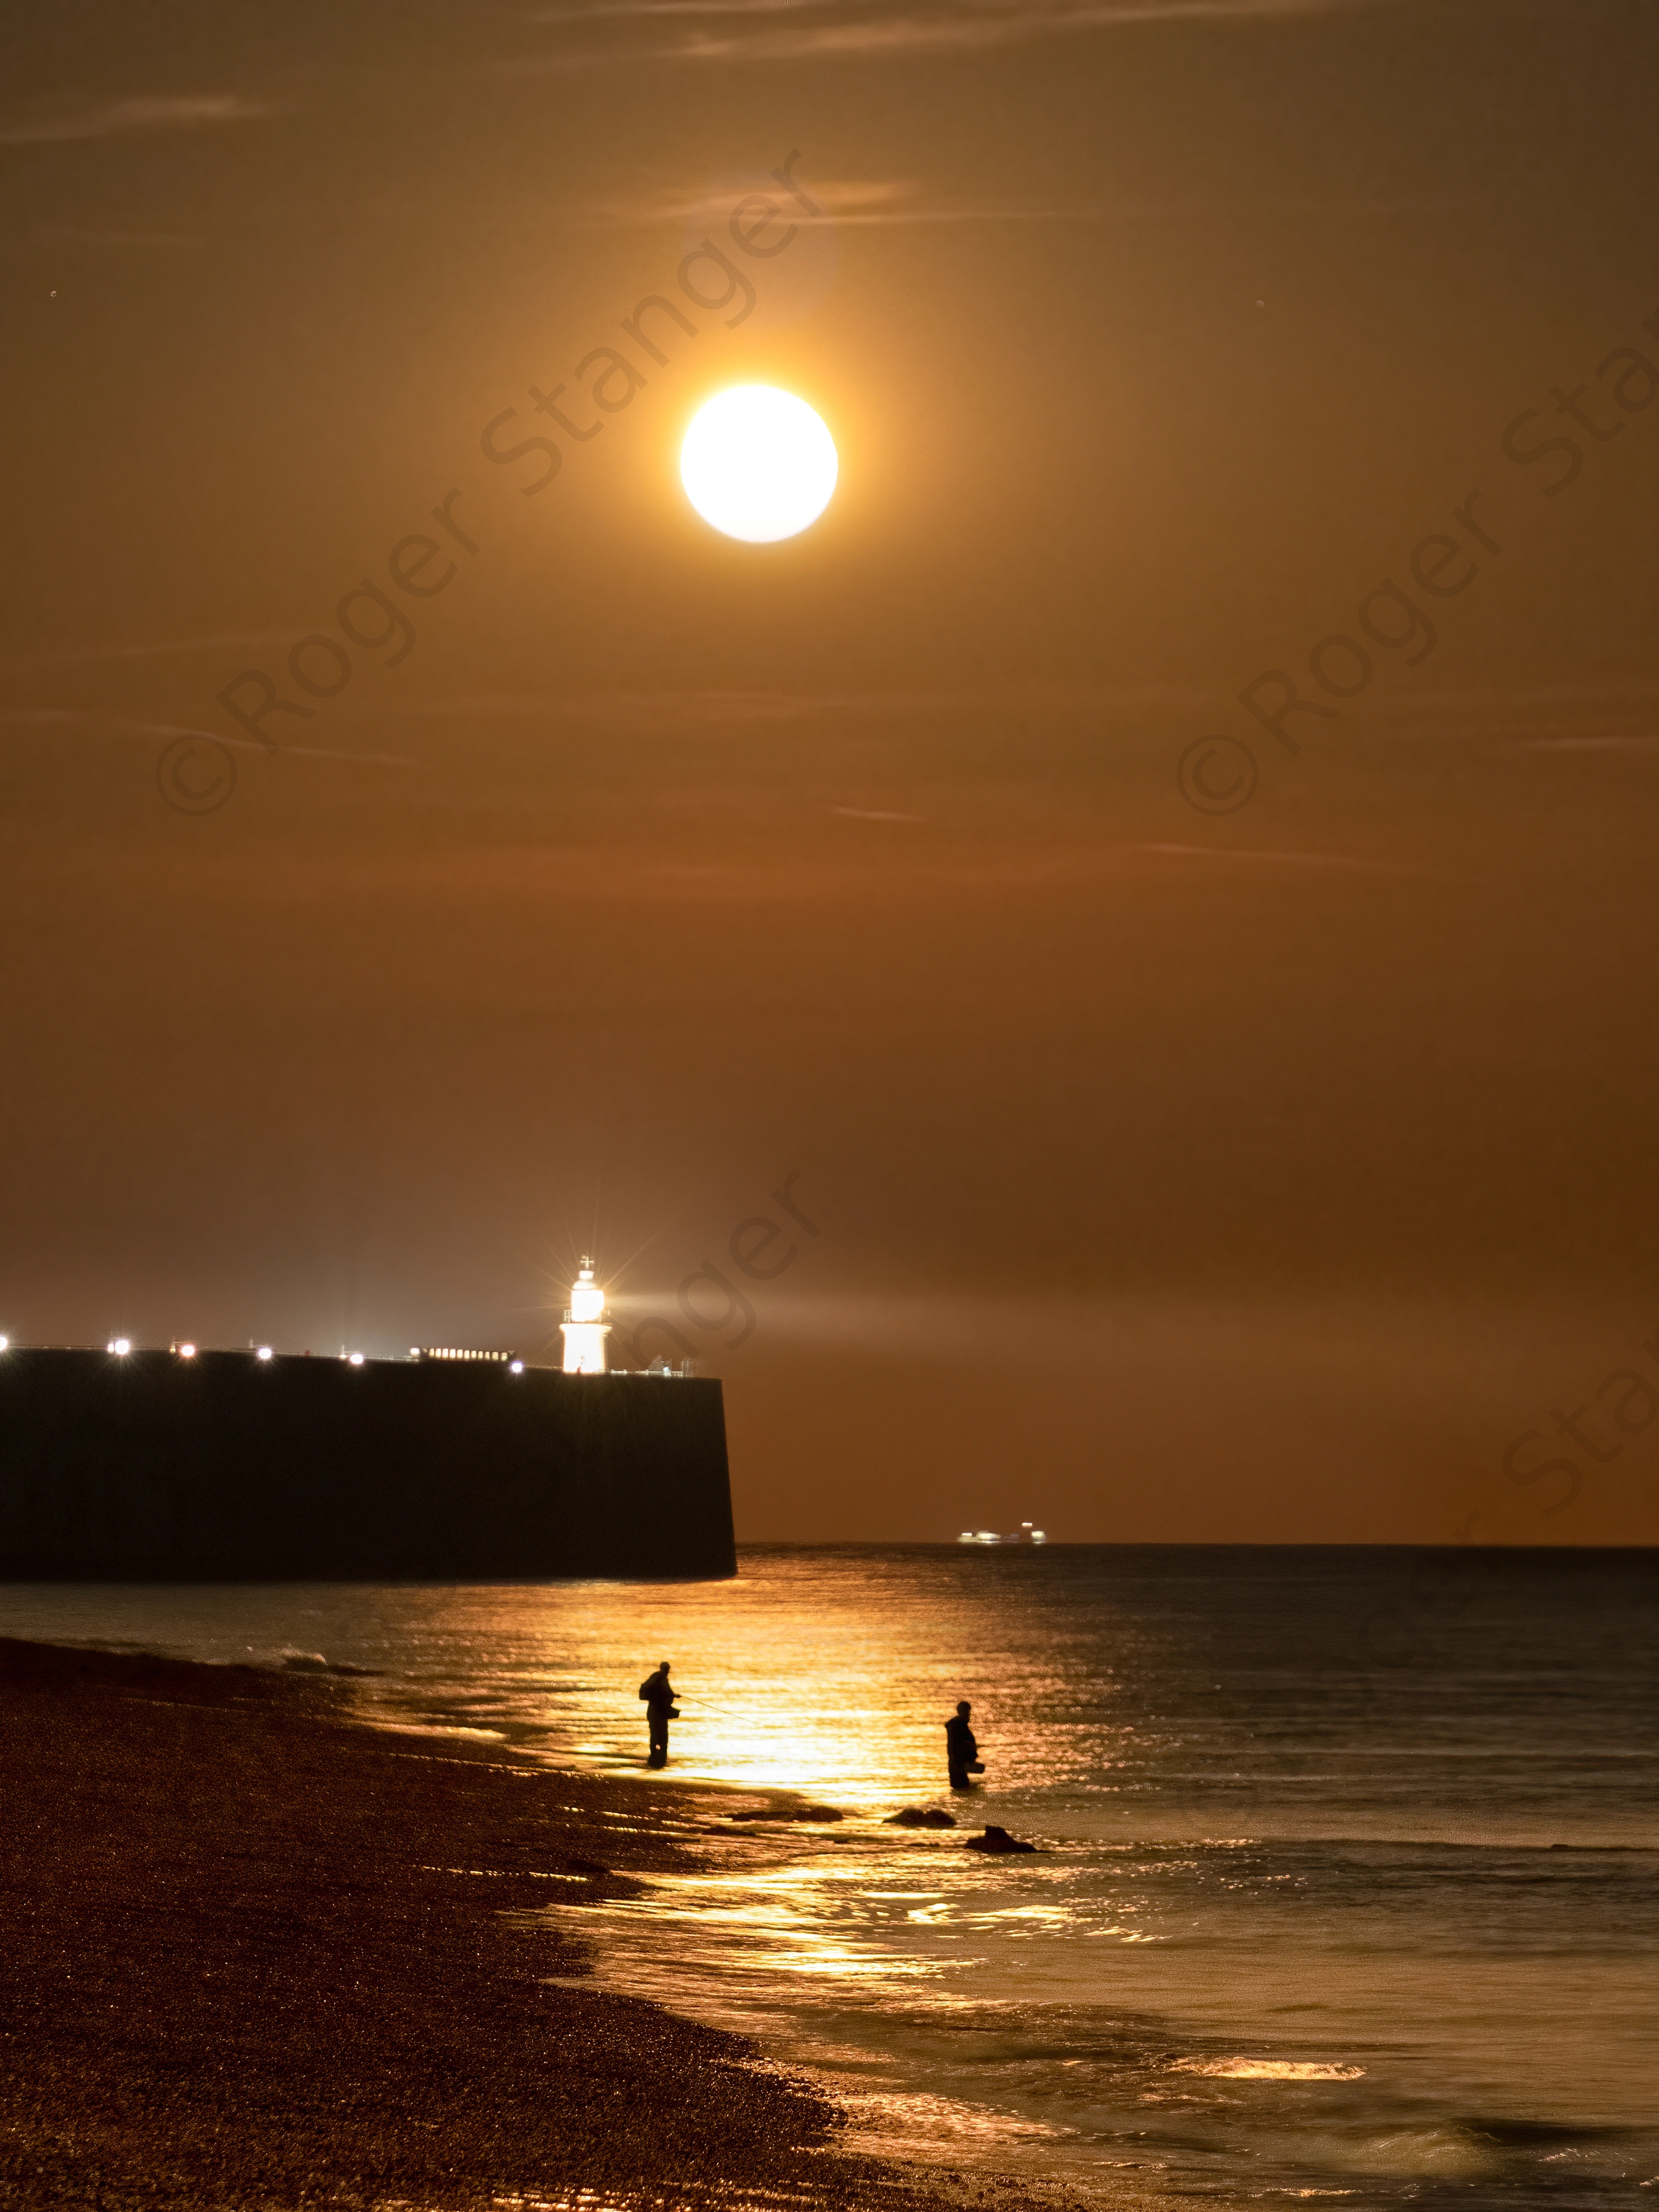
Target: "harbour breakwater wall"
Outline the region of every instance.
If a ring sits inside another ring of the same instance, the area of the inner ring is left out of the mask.
[[[736,1572],[721,1387],[716,1379],[624,1374],[580,1376],[502,1364],[339,1359],[202,1351],[188,1360],[162,1351],[17,1349],[0,1354],[0,1581],[518,1581],[567,1578],[710,1579]]]

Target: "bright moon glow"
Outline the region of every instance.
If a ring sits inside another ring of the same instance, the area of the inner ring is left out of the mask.
[[[681,450],[681,477],[690,501],[704,520],[726,535],[753,543],[772,542],[794,536],[809,526],[826,507],[837,482],[837,450],[824,423],[812,409],[799,398],[771,386],[749,386],[733,388],[709,401],[693,420]]]

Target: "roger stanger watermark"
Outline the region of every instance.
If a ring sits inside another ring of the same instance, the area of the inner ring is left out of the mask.
[[[1345,706],[1367,692],[1384,655],[1397,655],[1399,665],[1415,671],[1436,651],[1444,603],[1462,597],[1502,555],[1504,544],[1479,487],[1449,506],[1399,564],[1358,599],[1351,630],[1334,630],[1319,638],[1305,655],[1306,675],[1281,666],[1264,669],[1237,694],[1237,705],[1295,760],[1317,726],[1337,722]],[[1623,344],[1606,354],[1596,365],[1595,391],[1587,377],[1569,391],[1556,384],[1548,393],[1554,426],[1542,407],[1529,407],[1506,423],[1498,442],[1504,458],[1512,467],[1547,471],[1535,488],[1545,498],[1558,498],[1583,475],[1593,452],[1622,435],[1628,418],[1645,413],[1659,397],[1659,367],[1635,345]],[[1209,734],[1188,744],[1176,763],[1176,781],[1183,799],[1199,812],[1214,816],[1235,813],[1252,800],[1258,787],[1258,763],[1252,744],[1235,734]],[[1659,339],[1659,312],[1642,321],[1641,330]]]
[[[707,234],[678,261],[672,283],[644,293],[615,326],[625,343],[606,337],[584,349],[566,380],[528,386],[520,404],[498,408],[477,431],[476,447],[492,467],[516,471],[520,496],[534,500],[555,483],[570,448],[586,447],[663,372],[672,372],[711,319],[734,331],[752,314],[760,295],[749,264],[768,264],[787,251],[802,228],[793,215],[819,220],[823,212],[793,173],[801,153],[794,149],[769,177],[775,191],[745,191],[731,208],[724,228],[732,250]],[[237,787],[233,746],[252,740],[272,756],[283,749],[269,724],[288,732],[348,693],[365,659],[397,670],[410,658],[419,639],[415,617],[477,561],[489,531],[479,520],[478,491],[454,484],[429,505],[430,494],[410,501],[407,530],[392,543],[376,569],[353,580],[333,607],[332,627],[301,635],[275,666],[245,667],[215,695],[215,707],[246,735],[228,741],[205,730],[173,735],[158,759],[156,778],[162,799],[179,813],[206,814],[222,809]]]
[[[1571,1525],[1561,1520],[1585,1495],[1592,1480],[1620,1459],[1629,1443],[1659,1423],[1659,1329],[1642,1339],[1636,1348],[1652,1365],[1649,1374],[1631,1364],[1613,1365],[1577,1406],[1552,1405],[1498,1450],[1480,1504],[1467,1512],[1443,1548],[1437,1548],[1414,1569],[1405,1601],[1377,1611],[1360,1624],[1360,1638],[1371,1657],[1392,1665],[1437,1664],[1441,1656],[1436,1636],[1462,1615],[1480,1586],[1468,1553],[1515,1541],[1497,1533],[1504,1517],[1500,1508],[1521,1493],[1537,1518],[1529,1540],[1547,1546],[1563,1542]]]

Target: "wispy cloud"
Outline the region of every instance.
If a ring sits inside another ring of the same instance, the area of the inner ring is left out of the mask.
[[[544,694],[454,697],[412,705],[405,711],[410,717],[468,720],[484,717],[581,722],[599,719],[658,731],[690,726],[730,726],[800,721],[854,713],[950,713],[982,701],[984,695],[969,691],[885,693],[869,691],[824,692],[615,691],[580,695]]]
[[[791,206],[790,221],[805,225],[818,222],[900,219],[902,211],[921,195],[923,186],[913,179],[826,180],[812,179],[810,197],[823,213],[817,218]],[[625,222],[680,222],[699,223],[729,214],[737,186],[725,180],[719,186],[690,191],[683,186],[647,186],[625,198],[599,202],[594,211],[600,218]],[[765,180],[756,179],[752,189],[759,190]]]
[[[1659,735],[1608,734],[1531,738],[1522,740],[1522,749],[1575,750],[1601,750],[1647,751],[1659,745]]]
[[[1091,218],[1103,210],[1083,207],[945,201],[913,179],[826,179],[812,176],[809,193],[818,212],[811,215],[791,204],[787,219],[799,228],[889,227]],[[776,190],[762,176],[747,182],[727,180],[716,189],[694,191],[666,185],[647,187],[625,198],[611,198],[596,204],[588,218],[598,222],[628,225],[675,222],[706,228],[724,222],[741,191]]]
[[[118,250],[149,250],[175,251],[199,242],[188,234],[108,228],[90,228],[54,224],[42,227],[37,236],[49,246],[83,246]]]
[[[1420,874],[1425,872],[1413,866],[1350,855],[1147,842],[1138,845],[1135,849],[1158,854],[1210,860],[1273,863],[1318,867],[1334,867],[1378,872]]]
[[[14,669],[64,667],[131,659],[201,655],[287,641],[289,631],[271,630],[262,632],[222,633],[190,638],[89,646],[16,657],[3,665]]]
[[[137,96],[0,124],[0,145],[36,145],[94,140],[120,135],[215,126],[254,119],[270,114],[273,110],[232,94]]]
[[[716,19],[725,17],[762,16],[788,13],[796,14],[827,4],[827,0],[587,0],[587,4],[535,8],[526,11],[524,20],[543,26],[586,25],[631,17]]]
[[[29,709],[0,709],[0,726],[63,729],[119,736],[197,738],[233,749],[258,753],[265,750],[253,740],[186,726],[137,720],[109,711],[75,708],[36,708]],[[280,750],[288,756],[346,760],[361,764],[418,768],[428,763],[409,757],[352,751],[313,746],[286,745]]]
[[[848,0],[605,0],[604,6],[558,6],[529,12],[527,21],[553,30],[613,28],[631,20],[686,27],[672,38],[525,58],[524,66],[579,66],[607,61],[790,61],[815,58],[901,57],[914,53],[986,51],[1003,46],[1122,26],[1186,20],[1230,21],[1350,11],[1376,3],[1375,0],[936,0],[898,13]]]
[[[854,713],[902,721],[964,714],[1043,714],[1070,721],[1106,714],[1139,722],[1151,715],[1188,716],[1214,704],[1200,684],[1109,684],[1021,680],[1005,684],[835,690],[605,690],[589,692],[462,695],[412,703],[404,712],[412,716],[465,719],[483,715],[571,720],[620,717],[655,728],[708,724],[718,726],[816,720]]]

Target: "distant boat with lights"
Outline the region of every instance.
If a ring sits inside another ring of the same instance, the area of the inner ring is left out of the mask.
[[[0,1581],[538,1581],[569,1578],[714,1579],[735,1573],[735,1558],[721,1383],[659,1361],[647,1372],[607,1371],[605,1297],[585,1257],[562,1323],[562,1364],[542,1367],[503,1348],[413,1346],[405,1358],[285,1353],[264,1344],[230,1352],[176,1340],[164,1350],[114,1338],[101,1349],[0,1345]]]
[[[984,1546],[1024,1545],[1044,1545],[1048,1540],[1046,1533],[1026,1521],[1014,1532],[1005,1534],[996,1531],[963,1531],[957,1540],[963,1544]]]

